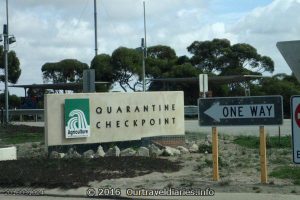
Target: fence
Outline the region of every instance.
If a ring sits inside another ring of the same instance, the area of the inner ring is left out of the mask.
[[[184,107],[184,111],[185,117],[193,118],[194,117],[198,117],[198,113],[199,111],[198,106],[190,105],[188,105]]]
[[[9,110],[9,121],[36,121],[34,122],[40,121],[44,121],[44,109],[13,109]],[[3,124],[6,114],[6,113],[4,109],[1,109],[1,114],[0,112],[1,117],[1,121]]]

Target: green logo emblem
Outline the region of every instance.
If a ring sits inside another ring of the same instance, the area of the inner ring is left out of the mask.
[[[89,103],[89,99],[65,99],[65,134],[66,138],[70,138],[89,137],[90,135],[90,116]]]

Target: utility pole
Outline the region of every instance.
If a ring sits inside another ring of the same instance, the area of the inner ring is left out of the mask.
[[[6,23],[3,27],[4,45],[4,59],[5,77],[5,123],[8,124],[9,120],[8,103],[8,53],[9,49],[8,40],[8,27]]]
[[[147,58],[147,44],[146,29],[146,14],[145,5],[145,1],[143,1],[144,16],[144,32],[145,46],[145,58]]]
[[[97,56],[98,52],[97,37],[97,7],[96,0],[94,0],[94,22],[95,36],[95,56]]]
[[[8,107],[9,109],[8,91],[8,60],[9,42],[9,38],[8,19],[8,0],[6,0],[6,16],[7,20],[6,25],[3,26],[4,44],[4,59],[5,77],[5,104],[6,116],[5,120],[6,126],[9,122],[9,114]]]
[[[8,87],[8,59],[9,45],[17,41],[13,35],[9,35],[9,29],[8,22],[9,24],[8,11],[8,0],[6,0],[6,14],[7,20],[6,24],[3,25],[4,49],[4,59],[5,77],[5,111],[6,115],[5,120],[6,126],[9,122],[9,109],[8,111],[9,106],[9,102]]]
[[[145,60],[147,57],[147,51],[146,34],[146,16],[145,11],[146,13],[145,6],[145,1],[143,1],[144,21],[144,38],[142,38],[142,43],[141,41],[142,45],[143,57],[142,74],[143,88],[143,92],[147,91],[146,90],[145,75]]]
[[[93,68],[92,70],[90,65],[89,69],[84,70],[83,73],[83,92],[86,93],[91,92],[95,92],[95,71]],[[99,55],[98,54],[97,36],[97,4],[96,0],[94,0],[94,34],[95,52],[95,56]]]
[[[142,57],[142,76],[143,88],[143,92],[147,91],[146,90],[145,77],[145,42],[143,37],[141,40]]]
[[[8,0],[6,0],[6,18],[7,24],[6,22],[7,26],[7,34],[8,32],[8,27],[9,23],[8,16]]]

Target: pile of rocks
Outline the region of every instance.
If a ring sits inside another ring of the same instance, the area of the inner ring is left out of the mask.
[[[147,147],[140,147],[137,149],[131,148],[127,148],[123,150],[120,150],[118,146],[113,146],[115,147],[110,148],[105,152],[100,144],[96,152],[92,150],[85,151],[82,155],[77,152],[74,148],[70,148],[66,154],[64,153],[60,153],[56,151],[52,151],[49,156],[52,159],[67,158],[65,159],[78,158],[84,158],[89,159],[103,157],[107,157],[111,156],[114,157],[137,156],[148,157],[171,156],[178,156],[184,154],[195,153],[199,152],[199,148],[197,144],[192,144],[187,148],[183,146],[179,146],[176,148],[174,148],[167,146],[163,148],[159,148],[159,147],[153,144],[152,144]]]

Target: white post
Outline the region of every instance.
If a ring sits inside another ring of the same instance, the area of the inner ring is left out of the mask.
[[[206,92],[208,92],[208,75],[206,74],[199,74],[199,85],[200,95],[201,93],[203,98],[204,97],[205,99],[206,95]]]

